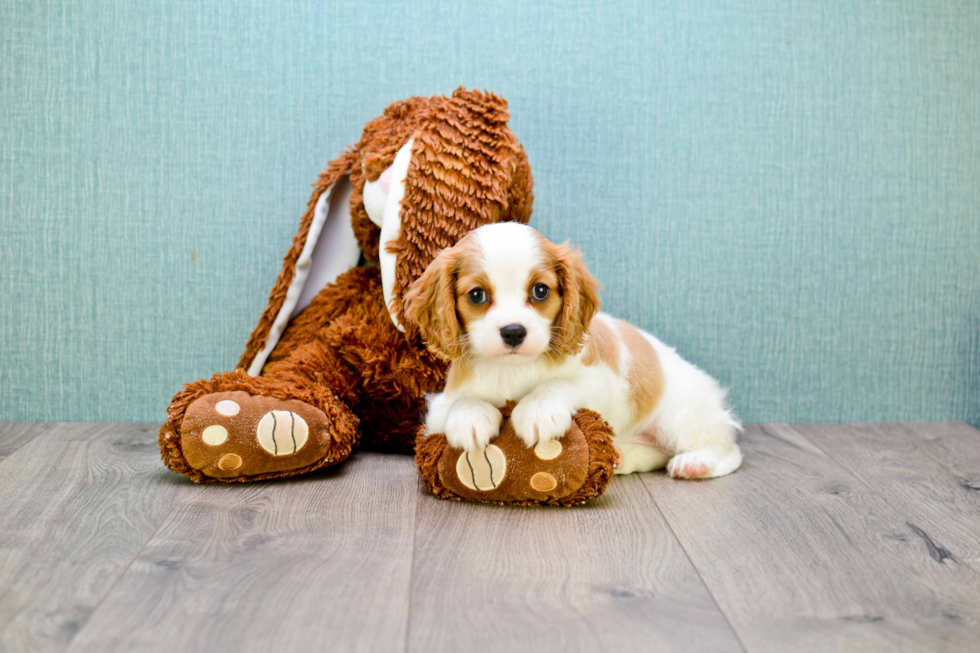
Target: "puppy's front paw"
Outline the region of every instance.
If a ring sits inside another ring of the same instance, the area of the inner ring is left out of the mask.
[[[444,393],[431,394],[427,398],[426,429],[428,434],[437,433],[445,433],[449,412],[452,407],[453,401]]]
[[[445,428],[445,433],[447,440],[452,447],[470,452],[474,452],[484,449],[499,432],[502,420],[501,412],[497,408],[486,402],[472,399],[462,399],[455,402],[449,410]]]
[[[511,415],[511,419],[517,434],[528,447],[533,447],[539,443],[561,438],[571,428],[572,418],[572,412],[567,403],[558,398],[536,397],[529,395],[519,402]]]

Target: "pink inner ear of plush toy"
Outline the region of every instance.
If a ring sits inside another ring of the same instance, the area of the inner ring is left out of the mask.
[[[383,191],[386,195],[389,191],[391,182],[392,168],[390,165],[380,176],[378,179],[378,183]]]

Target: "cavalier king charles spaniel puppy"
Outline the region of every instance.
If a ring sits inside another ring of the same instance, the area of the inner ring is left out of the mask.
[[[426,426],[428,433],[444,433],[452,446],[472,452],[482,450],[498,433],[503,419],[498,408],[509,400],[518,401],[511,417],[516,432],[529,447],[565,435],[573,415],[580,407],[598,412],[616,432],[615,445],[620,455],[617,473],[643,472],[663,468],[674,478],[701,479],[731,474],[743,460],[736,438],[742,427],[726,406],[726,393],[712,378],[651,335],[626,322],[599,312],[598,284],[586,268],[578,250],[549,242],[533,228],[515,222],[482,226],[439,254],[406,295],[407,312],[431,350],[451,363],[444,392],[429,396]]]

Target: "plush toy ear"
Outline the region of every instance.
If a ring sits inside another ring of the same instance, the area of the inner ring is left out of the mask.
[[[332,162],[317,183],[292,245],[285,258],[283,268],[270,295],[269,303],[252,335],[238,366],[254,376],[260,375],[267,359],[279,341],[291,319],[311,302],[318,293],[342,273],[359,263],[361,252],[352,228],[349,204],[352,188],[348,177],[357,157],[356,152],[349,152]]]
[[[456,313],[455,279],[459,260],[457,254],[453,249],[448,248],[442,251],[410,288],[404,299],[404,311],[407,319],[418,331],[430,349],[442,359],[451,360],[462,355],[462,329]]]
[[[578,352],[582,347],[591,322],[601,305],[599,294],[599,284],[586,267],[580,252],[571,247],[567,242],[561,245],[551,245],[551,251],[555,270],[558,276],[560,289],[563,296],[563,307],[554,326],[552,341],[552,349],[559,354],[573,354]]]
[[[393,166],[383,226],[381,253],[391,257],[381,263],[386,302],[394,320],[403,312],[403,296],[441,249],[455,244],[469,231],[485,224],[506,221],[527,222],[530,217],[532,180],[524,151],[507,126],[507,102],[494,94],[458,89],[451,98],[433,98],[409,145],[403,146]],[[397,221],[389,221],[389,209],[400,204]],[[399,157],[405,168],[399,168]]]
[[[391,167],[384,172],[376,183],[376,187],[386,194],[383,205],[383,212],[380,223],[370,214],[374,213],[369,209],[369,215],[381,229],[378,257],[381,271],[383,295],[385,304],[388,309],[394,324],[400,331],[405,331],[400,321],[393,301],[393,297],[397,263],[397,250],[389,245],[396,243],[401,234],[401,226],[402,202],[405,196],[405,182],[412,159],[412,151],[415,140],[410,138],[407,143],[400,148]],[[365,196],[366,204],[372,200],[372,194],[366,183]]]

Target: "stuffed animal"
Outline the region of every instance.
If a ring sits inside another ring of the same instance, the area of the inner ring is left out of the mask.
[[[365,127],[359,142],[332,162],[320,177],[264,311],[235,370],[187,384],[173,399],[158,438],[164,463],[172,470],[199,482],[238,482],[293,476],[343,461],[357,444],[379,450],[412,453],[425,395],[443,387],[447,364],[427,351],[416,329],[404,319],[402,296],[441,249],[452,245],[471,229],[495,221],[529,221],[533,197],[531,170],[524,150],[508,127],[507,101],[493,94],[459,89],[450,97],[412,98],[393,104]]]
[[[416,462],[428,490],[440,498],[500,504],[574,506],[600,496],[611,479],[618,461],[618,453],[613,444],[614,432],[597,413],[583,409],[574,416],[571,428],[560,440],[553,440],[529,449],[517,435],[509,419],[515,403],[510,402],[500,410],[504,418],[500,433],[485,450],[475,454],[451,448],[444,434],[426,434],[421,428],[416,448]]]
[[[495,94],[459,89],[450,97],[412,98],[393,104],[364,128],[361,139],[322,172],[264,311],[235,370],[190,383],[174,396],[158,438],[165,466],[197,482],[246,482],[303,474],[345,460],[358,444],[377,450],[410,453],[414,448],[426,394],[443,388],[448,363],[427,350],[417,328],[405,316],[403,296],[438,253],[478,226],[499,221],[528,222],[533,201],[531,172],[525,152],[508,127],[507,103]],[[557,479],[572,478],[520,501],[545,502],[591,494],[581,487],[604,487],[608,480],[600,472],[579,482],[580,470],[550,472]],[[528,454],[500,446],[514,457],[509,482],[527,485],[532,478],[520,479],[519,471],[540,472],[517,461]],[[564,455],[556,465],[574,458],[580,469],[581,455]]]

